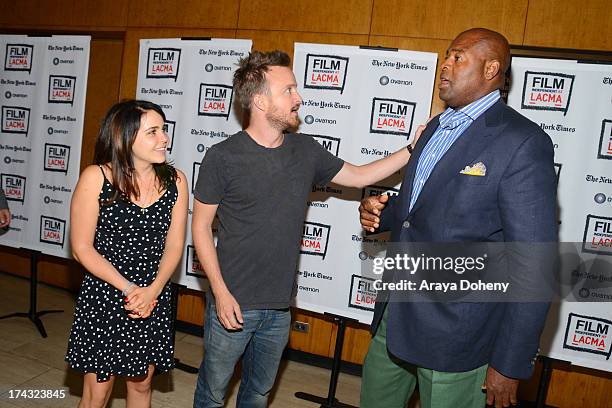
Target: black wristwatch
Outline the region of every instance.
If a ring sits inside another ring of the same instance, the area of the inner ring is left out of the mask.
[[[411,155],[413,152],[413,148],[411,144],[408,144],[406,147],[406,148]]]

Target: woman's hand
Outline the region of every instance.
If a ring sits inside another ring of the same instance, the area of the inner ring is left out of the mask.
[[[144,287],[135,286],[126,294],[124,308],[129,311],[132,312],[130,317],[135,316],[143,318],[149,317],[153,309],[157,303],[157,294],[154,289],[148,286]]]

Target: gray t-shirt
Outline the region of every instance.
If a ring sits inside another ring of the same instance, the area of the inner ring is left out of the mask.
[[[276,148],[266,148],[256,143],[244,130],[211,147],[203,158],[194,192],[195,199],[207,204],[219,204],[217,215],[219,222],[217,252],[223,278],[229,290],[236,299],[242,309],[276,309],[287,308],[290,303],[296,276],[296,270],[307,200],[312,184],[326,184],[340,171],[344,162],[330,153],[310,136],[299,134],[286,134],[282,145]]]

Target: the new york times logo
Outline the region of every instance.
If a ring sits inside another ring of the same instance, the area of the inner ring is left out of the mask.
[[[32,63],[33,59],[34,46],[26,44],[7,44],[6,49],[5,62],[4,67],[5,71],[26,71],[31,74]]]
[[[2,106],[1,111],[1,128],[3,133],[23,134],[27,137],[29,126],[30,110],[29,108],[12,106]]]
[[[61,219],[41,215],[40,222],[40,242],[62,246],[63,248],[65,236],[65,231],[66,221]]]
[[[374,185],[364,187],[362,190],[362,199],[372,196],[376,196],[385,194],[391,197],[399,195],[399,190],[394,187],[389,187]]]
[[[206,278],[204,270],[193,245],[187,245],[186,268],[186,273],[188,276],[192,276],[200,278]]]
[[[192,179],[191,177],[192,183],[191,182],[192,187],[192,195],[195,191],[195,189],[201,163],[199,162],[194,162],[192,168]]]
[[[582,252],[592,253],[606,255],[612,255],[612,218],[593,215],[587,215],[583,241]]]
[[[211,84],[201,83],[200,88],[198,104],[198,115],[205,116],[225,117],[227,121],[230,114],[233,94],[233,90],[231,86],[219,84]]]
[[[318,135],[311,135],[320,145],[332,154],[338,157],[339,151],[339,147],[341,139],[328,136]]]
[[[166,120],[164,124],[163,130],[167,135],[169,139],[169,141],[167,146],[167,150],[170,154],[172,151],[174,138],[175,134],[175,130],[176,122],[174,121]]]
[[[569,313],[563,348],[583,352],[596,354],[606,356],[606,360],[610,360],[611,350],[611,340],[610,336],[611,332],[612,321],[597,317],[587,316]]]
[[[566,115],[568,110],[575,76],[559,73],[526,71],[525,73],[521,108],[528,109],[554,111],[561,111]]]
[[[395,99],[373,98],[372,103],[372,107],[370,127],[370,133],[392,134],[410,137],[416,104],[417,103]]]
[[[323,224],[311,222],[304,222],[303,233],[301,240],[301,244],[300,253],[310,255],[320,256],[324,259],[326,255],[330,231],[330,226]]]
[[[306,54],[306,64],[304,82],[304,88],[338,90],[342,93],[344,89],[349,59],[346,57],[327,55]]]
[[[1,186],[7,200],[20,202],[24,203],[26,187],[26,177],[18,175],[10,174],[1,174],[0,176]]]
[[[377,292],[373,286],[374,279],[357,275],[352,275],[351,280],[351,286],[349,294],[349,298],[348,307],[353,308],[370,311],[374,311],[375,303]]]
[[[148,48],[147,70],[146,77],[149,78],[172,78],[176,81],[178,76],[179,70],[181,50],[173,48]]]
[[[58,144],[45,143],[44,169],[45,171],[60,172],[67,173],[68,169],[70,152],[70,146]]]
[[[600,139],[598,155],[598,159],[612,159],[612,120],[604,119],[602,121],[602,125]]]
[[[74,99],[75,87],[77,78],[73,76],[55,75],[49,75],[48,99],[48,103],[60,103],[73,104]]]

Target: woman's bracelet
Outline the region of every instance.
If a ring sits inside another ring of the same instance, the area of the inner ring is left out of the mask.
[[[131,287],[135,285],[135,283],[130,281],[126,287],[122,292],[123,297],[124,296],[127,296],[127,292],[129,291]]]

